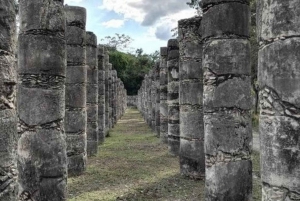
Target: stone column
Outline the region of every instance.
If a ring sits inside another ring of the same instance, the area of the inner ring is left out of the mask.
[[[248,0],[244,0],[237,2],[233,2],[229,0],[217,0],[211,3],[211,0],[203,0],[202,5],[204,13],[201,24],[202,30],[202,38],[205,42],[203,52],[204,95],[203,96],[204,118],[205,144],[206,170],[206,201],[225,200],[232,200],[247,201],[252,200],[252,173],[251,150],[252,133],[251,122],[251,80],[249,30],[250,13]]]
[[[155,70],[155,65],[154,65],[152,70],[151,77],[152,78],[151,81],[151,101],[152,105],[151,116],[151,127],[153,132],[155,132],[156,126],[156,87],[155,78],[156,78],[155,74],[156,68]]]
[[[116,124],[117,120],[117,72],[118,71],[114,70],[112,72],[113,77],[112,88],[112,98],[113,102],[112,107],[112,113],[113,127]]]
[[[177,39],[170,39],[168,42],[168,54],[167,58],[168,80],[168,142],[169,150],[172,155],[178,156],[179,154],[180,142],[179,119],[179,48]]]
[[[88,156],[95,156],[98,151],[98,69],[97,46],[97,39],[96,35],[92,32],[86,32],[86,52],[87,74],[87,86],[86,84],[87,90],[86,100],[87,120],[87,152]]]
[[[291,0],[281,1],[277,0],[265,1],[260,0],[258,3],[257,28],[260,45],[260,49],[258,55],[258,74],[260,89],[260,120],[261,160],[262,198],[263,201],[276,200],[300,200],[300,86],[300,28],[300,2],[296,0]]]
[[[194,179],[204,179],[205,175],[204,136],[203,113],[203,82],[202,59],[202,52],[201,33],[198,28],[201,26],[201,17],[195,17],[193,18],[180,20],[178,23],[178,35],[180,54],[180,71],[179,75],[180,79],[179,101],[180,107],[180,170],[181,174],[188,176]]]
[[[105,72],[105,136],[108,136],[109,134],[109,128],[110,130],[109,123],[109,104],[110,100],[109,93],[109,78],[110,74],[109,67],[109,57],[108,52],[109,51],[105,50],[104,58]]]
[[[157,134],[157,137],[160,137],[160,63],[158,60],[155,64],[155,88],[156,92],[155,99],[156,104],[155,111],[155,123],[156,127],[155,130]]]
[[[113,120],[112,115],[113,99],[113,81],[112,64],[110,63],[108,64],[109,72],[108,82],[109,86],[109,100],[108,98],[109,102],[109,129],[113,128]]]
[[[148,104],[148,92],[149,88],[148,83],[148,74],[146,74],[144,78],[145,85],[144,88],[144,110],[145,108],[144,115],[144,119],[148,125],[148,109],[149,111]]]
[[[106,131],[105,124],[105,68],[104,51],[104,47],[100,45],[98,47],[98,140],[99,144],[102,144],[104,142],[105,136],[105,129]]]
[[[118,95],[117,93],[118,98],[117,103],[117,119],[118,121],[121,117],[122,100],[123,97],[121,93],[122,92],[121,85],[121,80],[122,79],[118,78],[117,83],[117,89]]]
[[[66,65],[65,15],[63,1],[19,0],[20,23],[19,38],[18,63],[18,80],[17,99],[19,123],[18,127],[19,139],[18,144],[19,196],[18,200],[58,201],[67,200],[67,160],[65,134],[64,129],[65,107],[65,87]],[[14,133],[14,117],[6,118],[5,128],[13,127],[9,130],[10,135]],[[8,88],[13,89],[13,81]],[[12,105],[9,101],[6,105]]]
[[[17,79],[15,51],[16,51],[16,5],[14,1],[4,0],[0,2],[1,17],[0,20],[0,53],[1,51],[0,60],[0,93],[1,97],[0,120],[0,188],[0,200],[7,201],[15,201],[17,194],[17,163],[16,158],[17,138],[17,126],[16,103],[16,87]]]
[[[86,20],[86,9],[82,7],[70,6],[65,6],[67,28],[66,32],[67,46],[67,62],[66,85],[66,98],[65,102],[66,106],[66,111],[65,128],[67,139],[68,171],[68,175],[79,175],[86,169],[87,151],[87,139],[86,130],[87,124],[86,101],[86,86],[87,78],[86,55],[86,34],[85,30]]]
[[[151,69],[148,74],[148,88],[147,86],[148,94],[147,92],[148,99],[147,97],[148,103],[148,118],[147,116],[148,121],[148,125],[149,125],[151,129],[152,127],[152,110],[153,106],[152,99],[152,81],[153,69]]]
[[[163,143],[167,144],[168,142],[168,105],[167,101],[168,93],[168,75],[167,62],[168,48],[166,47],[161,47],[160,50],[160,138]]]

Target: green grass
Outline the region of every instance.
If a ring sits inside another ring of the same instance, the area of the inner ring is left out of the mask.
[[[168,154],[168,150],[166,145],[160,143],[160,141],[145,123],[137,110],[132,109],[128,109],[126,114],[110,132],[110,137],[106,139],[105,143],[99,147],[99,154],[95,157],[89,159],[87,171],[83,175],[68,179],[69,197],[69,201],[98,201],[103,200],[107,201],[118,200],[198,200],[203,200],[204,181],[194,181],[180,175],[178,158],[172,156]]]
[[[252,155],[253,171],[253,201],[261,201],[261,188],[260,171],[260,153],[256,151],[253,151]]]
[[[110,137],[106,138],[104,144],[99,147],[99,154],[95,157],[89,158],[86,172],[80,176],[68,179],[69,197],[70,201],[131,201],[145,201],[149,200],[166,201],[199,201],[204,200],[204,181],[195,181],[180,175],[178,158],[168,154],[167,146],[159,142],[160,141],[145,123],[137,110],[133,109],[128,109],[125,115],[110,132]],[[260,189],[258,179],[254,180],[254,201],[260,200]],[[254,171],[259,170],[259,157],[257,153],[253,154],[253,163]]]

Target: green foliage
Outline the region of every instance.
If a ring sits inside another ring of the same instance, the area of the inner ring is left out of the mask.
[[[123,82],[127,91],[128,95],[136,95],[140,87],[146,73],[151,69],[155,62],[159,57],[159,52],[157,51],[151,54],[144,54],[142,48],[138,48],[135,52],[135,54],[129,53],[124,53],[124,51],[130,49],[130,45],[133,40],[131,37],[124,34],[119,34],[117,33],[113,36],[107,36],[103,39],[101,39],[105,45],[107,50],[109,51],[110,61],[114,68],[117,72],[119,77]]]
[[[127,91],[128,95],[136,95],[140,87],[145,75],[152,67],[155,61],[158,57],[158,51],[150,55],[144,54],[142,49],[137,49],[136,54],[136,55],[120,52],[116,50],[111,50],[109,54],[110,58],[110,62],[117,71],[118,72],[118,76],[123,82]]]

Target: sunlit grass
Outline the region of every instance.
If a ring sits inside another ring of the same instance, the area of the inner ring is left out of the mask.
[[[168,154],[168,150],[166,145],[160,143],[160,141],[145,123],[136,109],[128,109],[125,115],[110,132],[110,137],[106,138],[104,144],[100,146],[98,156],[88,159],[88,167],[85,173],[79,177],[68,178],[69,196],[69,201],[112,201],[116,200],[141,201],[149,200],[168,201],[200,201],[204,200],[204,181],[195,181],[180,175],[178,158],[172,156]],[[259,179],[254,180],[254,201],[260,200],[260,192]],[[254,171],[259,171],[259,157],[258,153],[254,153],[253,158],[253,165]]]
[[[77,201],[123,200],[203,200],[203,194],[204,182],[191,180],[184,177],[179,174],[179,159],[168,154],[167,146],[160,143],[160,141],[145,123],[137,110],[132,109],[128,109],[126,114],[110,132],[110,137],[106,139],[105,143],[99,147],[99,154],[95,157],[89,159],[87,171],[79,177],[69,178],[68,182],[69,190],[69,201],[79,200]]]

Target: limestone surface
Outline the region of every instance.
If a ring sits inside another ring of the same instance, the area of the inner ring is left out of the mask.
[[[98,69],[97,38],[95,34],[91,32],[86,32],[86,55],[87,79],[86,92],[87,90],[86,99],[87,121],[87,130],[86,128],[87,136],[87,152],[88,156],[93,156],[97,154],[98,148]]]
[[[205,201],[228,200],[232,200],[247,201],[252,199],[252,178],[251,147],[252,137],[251,114],[251,94],[250,63],[249,26],[250,20],[249,4],[245,1],[214,1],[204,0],[202,4],[204,12],[203,18],[201,23],[202,37],[204,42],[203,49],[203,81],[204,85],[203,92],[204,130],[205,154],[205,175]]]
[[[169,150],[172,155],[178,156],[179,154],[180,144],[179,111],[179,49],[178,40],[176,39],[170,39],[168,42],[168,54],[167,58],[168,80],[168,100],[167,98],[168,106],[168,144]]]
[[[259,126],[261,145],[261,167],[262,189],[262,201],[277,199],[275,200],[300,200],[300,136],[299,132],[300,128],[300,71],[299,67],[300,61],[299,53],[300,49],[300,32],[299,28],[300,10],[300,2],[296,0],[281,1],[277,0],[263,1],[258,1],[257,30],[260,47],[258,55],[258,76],[260,92],[260,113]]]
[[[85,28],[86,22],[86,9],[82,7],[70,6],[65,6],[67,30],[66,28],[67,52],[67,62],[66,85],[66,92],[65,90],[66,98],[65,103],[66,109],[65,130],[67,138],[68,172],[69,175],[79,175],[86,169],[87,153],[87,135],[86,131],[87,127],[87,113],[86,108],[87,92],[86,88],[87,80],[86,53],[86,32]]]
[[[5,0],[0,2],[0,8],[1,12],[0,17],[0,53],[1,51],[0,60],[0,93],[1,97],[0,106],[0,201],[12,201],[16,200],[18,191],[17,184],[18,171],[17,170],[17,152],[16,148],[17,140],[17,124],[16,101],[16,94],[17,74],[15,53],[16,49],[16,5],[13,1]]]
[[[201,41],[201,29],[199,32],[199,27],[201,27],[201,22],[202,18],[198,17],[180,20],[178,23],[179,45],[180,52],[179,75],[180,87],[179,91],[180,119],[180,173],[194,179],[204,179],[205,175],[204,136],[203,113],[203,79],[202,56],[203,43]]]
[[[20,22],[18,60],[18,88],[17,101],[19,120],[18,130],[19,138],[18,145],[19,195],[18,200],[58,201],[67,199],[67,159],[64,122],[65,118],[65,88],[66,66],[66,42],[65,33],[66,29],[65,16],[63,1],[19,0]]]

